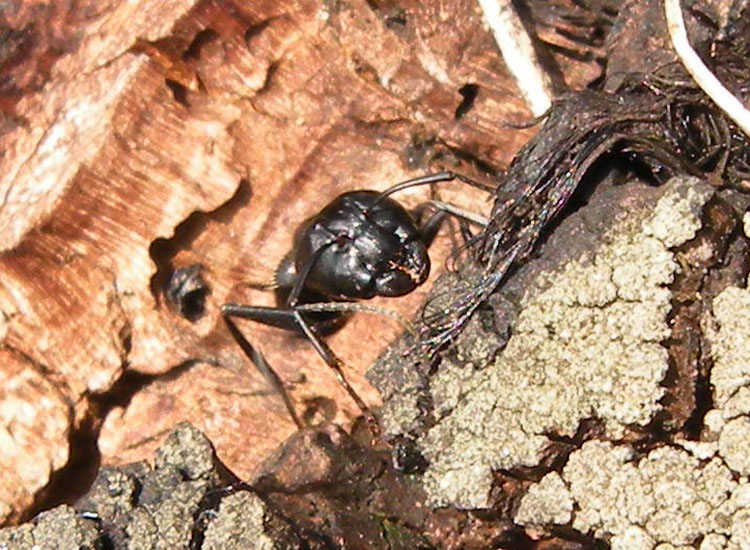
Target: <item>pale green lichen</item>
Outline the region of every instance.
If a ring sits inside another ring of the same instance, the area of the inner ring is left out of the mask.
[[[580,450],[572,453],[562,473],[568,495],[575,504],[576,510],[571,525],[580,531],[604,538],[611,538],[612,546],[625,548],[624,541],[638,540],[637,549],[651,550],[661,543],[678,546],[693,544],[707,533],[720,533],[725,530],[722,510],[731,503],[735,492],[743,487],[733,480],[732,473],[720,459],[715,458],[705,465],[684,450],[668,447],[656,449],[637,462],[633,450],[627,446],[616,446],[608,442],[592,441],[584,444]],[[537,523],[524,518],[524,523]]]
[[[711,380],[714,390],[714,407],[721,409],[736,392],[750,381],[750,342],[747,337],[750,332],[750,293],[745,289],[733,287],[726,289],[713,300],[713,323],[708,325],[707,335],[711,343],[711,353],[714,359],[714,365],[711,372]]]
[[[258,550],[275,550],[277,546],[266,532],[264,524],[265,518],[265,505],[261,499],[254,494],[247,491],[241,491],[227,497],[222,500],[216,517],[211,520],[206,530],[202,550],[229,550],[251,548]]]
[[[750,360],[750,292],[745,288],[732,287],[725,290],[714,299],[712,315],[707,315],[703,324],[713,362],[710,378],[714,408],[705,414],[701,441],[678,441],[683,449],[662,447],[637,460],[631,447],[591,441],[571,455],[560,477],[575,507],[571,526],[609,541],[612,549],[667,550],[750,550]],[[517,521],[530,525],[549,524],[548,519],[556,513],[563,513],[568,509],[551,510],[547,507],[535,512],[525,501],[533,502],[533,486],[520,505],[525,515],[516,517]],[[750,217],[745,215],[745,225],[750,227]]]
[[[573,499],[561,477],[555,472],[551,472],[538,483],[531,487],[525,496],[515,516],[517,522],[523,524],[532,520],[537,523],[546,524],[565,524],[571,521],[574,504]]]
[[[625,529],[623,533],[613,536],[610,541],[611,550],[650,550],[654,547],[654,543],[653,539],[646,531],[639,527],[632,525]]]
[[[707,534],[703,539],[699,547],[699,550],[725,550],[727,543],[726,537],[722,535],[714,534]]]
[[[437,410],[446,414],[421,440],[422,450],[431,462],[423,481],[432,504],[476,508],[485,506],[492,481],[491,470],[536,465],[550,433],[573,435],[584,418],[602,418],[611,436],[620,435],[627,424],[646,425],[660,408],[658,402],[664,391],[659,385],[667,369],[667,352],[660,343],[669,333],[666,318],[671,306],[668,288],[678,267],[670,248],[694,235],[700,225],[700,211],[714,190],[694,179],[676,179],[665,185],[661,198],[646,212],[633,212],[612,227],[600,247],[587,258],[571,261],[556,272],[540,276],[525,297],[510,340],[495,364],[474,374],[471,380],[442,373],[432,380],[433,399]]]
[[[706,421],[710,421],[711,430],[718,435],[718,451],[731,469],[741,475],[750,475],[750,400],[750,291],[746,288],[731,287],[726,289],[713,300],[713,316],[704,323],[713,361],[710,380],[713,391],[713,399],[714,409],[706,414]]]
[[[95,548],[99,535],[94,523],[81,517],[74,509],[67,505],[61,505],[53,509],[45,512],[35,518],[33,523],[28,523],[15,527],[0,529],[0,550],[79,550],[83,548]]]
[[[742,475],[746,475],[750,474],[750,452],[748,448],[750,445],[750,418],[743,416],[731,420],[725,425],[721,432],[719,440],[719,452],[726,462],[729,467],[734,471]]]

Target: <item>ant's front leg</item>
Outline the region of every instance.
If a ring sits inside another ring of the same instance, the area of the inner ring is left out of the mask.
[[[378,422],[374,415],[366,404],[349,383],[344,374],[343,369],[343,362],[320,336],[312,325],[306,321],[302,312],[296,310],[292,310],[299,327],[301,328],[316,350],[326,363],[334,372],[338,381],[344,388],[357,405],[365,417],[371,429],[377,430]]]
[[[314,264],[318,261],[322,254],[329,246],[333,246],[336,242],[331,242],[319,248],[304,265],[287,299],[287,306],[293,315],[298,327],[302,330],[318,353],[335,373],[337,380],[357,405],[365,417],[372,431],[379,431],[377,419],[366,404],[349,383],[343,372],[343,362],[320,336],[315,328],[305,317],[302,311],[297,309],[302,292]]]
[[[290,312],[273,308],[262,308],[239,304],[229,304],[222,305],[221,312],[224,320],[232,336],[248,358],[269,382],[281,397],[290,415],[298,429],[302,429],[304,425],[297,414],[281,379],[266,360],[262,353],[258,350],[245,338],[231,317],[236,317],[250,319],[264,322],[261,317],[269,315],[268,319],[275,321],[281,321],[285,316],[288,320]]]
[[[312,324],[305,319],[303,312],[297,310],[294,302],[288,309],[229,303],[222,306],[221,311],[225,321],[232,335],[245,354],[271,384],[278,391],[297,426],[301,428],[303,425],[296,413],[281,380],[262,354],[249,343],[232,320],[233,317],[247,319],[284,329],[298,331],[302,331],[325,362],[334,372],[338,381],[358,406],[371,426],[377,426],[377,421],[369,408],[346,379],[343,370],[343,362],[333,351],[321,337]]]

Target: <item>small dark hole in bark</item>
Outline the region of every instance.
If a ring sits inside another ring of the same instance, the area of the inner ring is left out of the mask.
[[[181,84],[177,82],[170,79],[164,79],[167,86],[172,92],[175,101],[185,106],[185,107],[189,107],[189,104],[187,100],[187,89]]]
[[[197,33],[188,47],[183,54],[183,59],[199,59],[203,47],[217,39],[219,36],[218,32],[210,28],[207,28]]]
[[[479,86],[475,84],[466,84],[457,91],[462,95],[463,99],[456,109],[454,115],[455,119],[461,119],[473,106],[479,92]]]
[[[202,276],[203,265],[193,264],[175,269],[171,274],[165,289],[165,295],[168,301],[183,317],[192,322],[198,320],[205,312],[205,299],[209,292],[209,288]]]

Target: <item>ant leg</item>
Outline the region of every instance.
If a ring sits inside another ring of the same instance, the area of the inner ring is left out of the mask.
[[[315,263],[328,248],[337,242],[332,241],[318,248],[302,268],[287,299],[287,307],[292,311],[297,324],[305,334],[321,357],[334,372],[340,384],[354,401],[372,426],[377,426],[377,421],[369,408],[346,379],[343,372],[343,362],[324,341],[309,322],[305,318],[301,310],[297,309],[300,295]]]
[[[379,306],[354,302],[310,302],[312,303],[298,304],[295,309],[300,312],[323,312],[338,313],[363,312],[388,317],[398,322],[404,329],[414,336],[418,336],[416,330],[412,323],[400,314],[394,311]]]
[[[229,317],[239,317],[290,330],[301,329],[319,354],[334,372],[338,381],[355,402],[370,423],[377,422],[369,408],[348,382],[343,373],[343,363],[318,334],[313,327],[304,317],[302,311],[297,310],[300,295],[314,264],[325,250],[336,242],[332,241],[318,249],[302,268],[287,299],[286,308],[277,308],[228,303],[222,306],[221,311],[234,337],[245,353],[283,396],[287,408],[291,408],[291,404],[279,378],[264,359],[240,333]],[[296,414],[292,414],[297,422]]]
[[[301,311],[294,309],[293,313],[298,324],[319,354],[334,372],[338,381],[357,405],[362,412],[371,428],[377,430],[378,422],[368,406],[361,398],[347,380],[344,374],[343,369],[344,363],[333,351],[323,339],[318,335],[313,326],[308,323],[304,318]]]
[[[288,309],[277,308],[228,303],[222,306],[221,311],[225,321],[232,335],[246,355],[281,395],[292,417],[298,425],[302,425],[294,410],[281,380],[259,351],[254,348],[241,333],[230,317],[236,317],[251,320],[280,328],[291,329],[301,329],[321,357],[334,372],[338,381],[367,418],[368,422],[377,424],[374,416],[369,408],[346,379],[343,370],[343,362],[320,336],[311,324],[303,318],[303,310],[296,310],[297,306],[314,312],[308,303],[298,306],[294,304]]]
[[[260,306],[254,306],[243,304],[227,303],[221,306],[221,313],[226,317],[236,317],[255,321],[266,325],[291,331],[298,331],[298,326],[290,309]]]
[[[461,231],[465,241],[469,241],[472,237],[466,224],[470,223],[484,227],[489,223],[487,219],[474,213],[468,212],[453,205],[439,201],[432,200],[421,204],[416,207],[413,212],[417,219],[420,219],[424,211],[430,208],[434,208],[435,210],[426,221],[419,224],[420,238],[429,247],[443,222],[449,215],[459,220],[461,227]]]
[[[233,304],[225,304],[221,309],[222,316],[232,336],[245,354],[261,373],[271,384],[281,397],[286,408],[298,429],[303,429],[305,426],[297,415],[289,396],[280,378],[267,361],[261,352],[254,347],[242,334],[238,327],[231,318],[232,316],[243,317],[241,313],[243,305]]]
[[[430,200],[429,204],[439,210],[459,219],[482,227],[483,228],[487,226],[489,222],[489,220],[483,216],[463,209],[451,204],[436,200]]]

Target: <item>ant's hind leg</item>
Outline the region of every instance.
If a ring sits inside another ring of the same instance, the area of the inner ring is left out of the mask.
[[[287,410],[298,429],[301,429],[305,427],[296,412],[289,396],[280,378],[267,361],[261,352],[254,347],[242,334],[238,327],[231,318],[233,315],[243,317],[235,314],[232,309],[243,307],[236,304],[228,304],[222,307],[222,315],[231,335],[242,350],[258,370],[269,382],[281,397]],[[233,306],[231,309],[226,306]]]

